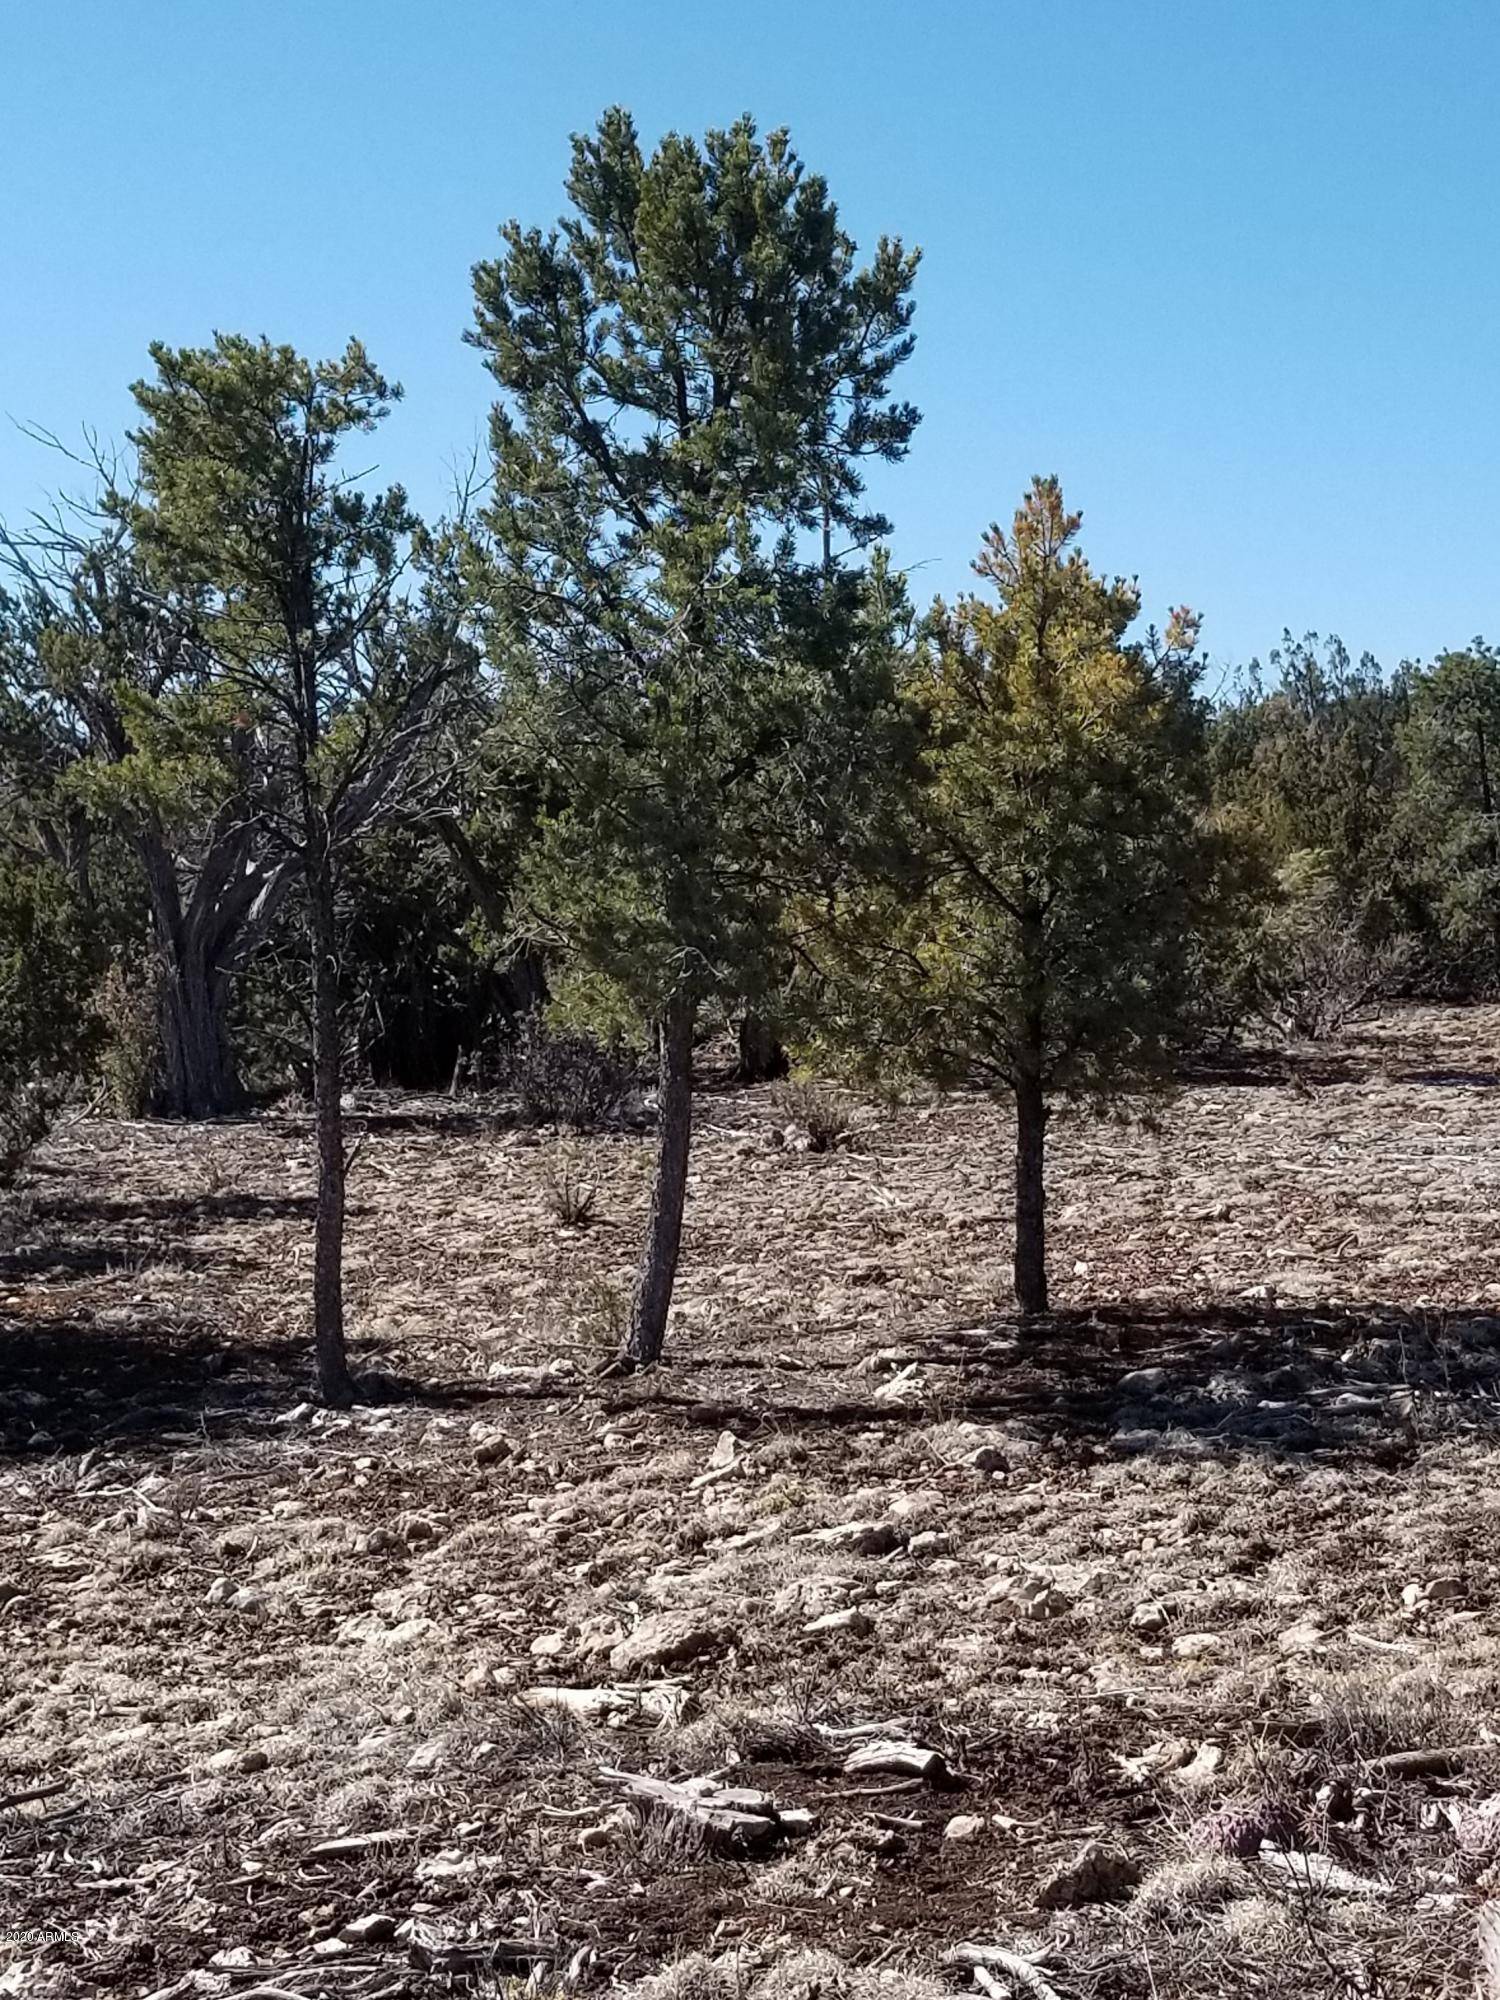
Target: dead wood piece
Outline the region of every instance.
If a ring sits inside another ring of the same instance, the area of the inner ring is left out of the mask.
[[[916,1778],[941,1786],[952,1782],[952,1774],[942,1753],[908,1740],[879,1739],[854,1749],[845,1759],[844,1774],[854,1776],[887,1773]]]
[[[699,1828],[712,1843],[740,1851],[768,1844],[778,1833],[779,1814],[767,1794],[740,1788],[726,1788],[702,1778],[679,1783],[616,1770],[605,1770],[602,1775],[623,1787],[630,1795]]]
[[[412,1829],[399,1828],[375,1831],[370,1833],[340,1837],[318,1843],[306,1851],[306,1859],[333,1859],[356,1858],[375,1848],[392,1845],[412,1839]]]
[[[0,1797],[0,1810],[6,1809],[53,1797],[65,1791],[71,1781],[64,1779],[37,1786]]]
[[[1389,1777],[1451,1776],[1477,1762],[1490,1759],[1500,1762],[1500,1745],[1493,1743],[1470,1743],[1434,1749],[1415,1749],[1387,1754],[1370,1760],[1365,1768],[1370,1772]]]
[[[549,1940],[491,1938],[463,1940],[444,1940],[419,1931],[412,1936],[409,1947],[409,1962],[418,1969],[455,1976],[468,1976],[485,1971],[524,1970],[536,1964],[550,1963],[560,1956],[566,1947]]]
[[[658,1682],[639,1685],[616,1685],[587,1688],[540,1686],[523,1691],[518,1698],[522,1705],[536,1712],[561,1711],[575,1715],[581,1721],[597,1723],[635,1715],[656,1723],[681,1721],[692,1702],[692,1691],[677,1682]]]
[[[1041,2000],[1061,2000],[1057,1990],[1041,1973],[1035,1960],[1022,1953],[999,1946],[967,1943],[955,1947],[945,1955],[944,1963],[968,1966],[972,1971],[975,1984],[994,2000],[995,1995],[1010,1992],[993,1975],[998,1970]]]

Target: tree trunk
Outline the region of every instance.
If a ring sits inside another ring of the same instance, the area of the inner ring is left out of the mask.
[[[307,886],[312,967],[312,1013],[314,1072],[313,1112],[318,1161],[314,1254],[313,1305],[316,1391],[322,1401],[334,1407],[348,1408],[356,1398],[345,1349],[342,1283],[342,1257],[345,1204],[345,1159],[342,1102],[342,1061],[336,928],[331,862],[326,852],[309,859]]]
[[[1041,1078],[1035,1073],[1022,1073],[1015,1082],[1016,1119],[1016,1157],[1014,1285],[1016,1298],[1023,1313],[1044,1313],[1048,1306],[1046,1259],[1044,1163],[1047,1110]]]
[[[692,1062],[695,1010],[691,999],[676,999],[670,1005],[659,1036],[659,1131],[657,1164],[647,1228],[632,1307],[631,1322],[623,1361],[634,1368],[653,1365],[661,1355],[679,1254],[690,1143],[692,1110]]]
[[[741,1083],[752,1084],[775,1080],[786,1076],[790,1066],[787,1052],[763,1017],[751,1011],[742,1017],[738,1026],[738,1057],[737,1078]]]
[[[170,952],[164,957],[159,999],[159,1071],[152,1094],[152,1108],[161,1116],[198,1121],[233,1114],[244,1108],[245,1099],[226,1026],[228,988],[224,975],[193,947],[182,953]]]

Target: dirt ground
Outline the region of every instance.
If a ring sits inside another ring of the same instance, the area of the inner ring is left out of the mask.
[[[618,1335],[646,1193],[649,1134],[563,1138],[520,1128],[506,1103],[357,1101],[348,1271],[356,1360],[376,1401],[340,1416],[304,1402],[311,1167],[305,1120],[285,1115],[208,1128],[74,1121],[40,1155],[0,1251],[0,1994],[348,2000],[635,1985],[646,2000],[939,2000],[939,1996],[1468,1995],[1500,1830],[1500,1491],[1500,1009],[1406,1009],[1364,1024],[1334,1049],[1243,1062],[1188,1082],[1151,1129],[1061,1117],[1052,1136],[1054,1316],[1023,1340],[1005,1309],[1010,1125],[983,1099],[860,1111],[853,1148],[804,1152],[771,1091],[704,1088],[668,1365],[635,1382],[597,1376]],[[727,1786],[655,1797],[629,1785],[640,1777]],[[557,1219],[565,1193],[592,1207],[584,1226]]]

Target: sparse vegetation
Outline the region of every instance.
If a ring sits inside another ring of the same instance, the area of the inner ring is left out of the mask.
[[[71,490],[0,526],[0,1658],[0,2000],[607,2000],[1460,2000],[1500,2000],[1500,650],[1481,640],[1392,668],[1309,633],[1223,682],[1186,607],[1143,630],[1137,581],[1094,568],[1054,475],[980,541],[977,591],[920,604],[875,499],[907,478],[918,253],[883,235],[861,250],[785,129],[641,130],[620,106],[571,140],[560,220],[512,219],[473,267],[473,394],[494,407],[444,520],[430,526],[373,462],[399,391],[353,337],[331,361],[232,330],[151,341],[124,442],[60,445]],[[985,355],[1008,413],[1076,375],[1083,325],[1144,324],[1135,356],[1199,330],[1106,211],[1078,286],[1046,245],[1044,369],[997,310]],[[298,140],[256,135],[267,178],[308,171],[347,107],[311,8],[288,77]],[[1070,244],[1057,162],[1115,157],[1068,91],[1027,186],[990,203]],[[1176,517],[1161,471],[1200,427],[1153,398],[1153,493],[1100,478],[1106,546]],[[350,268],[315,255],[319,224],[282,202],[277,265],[345,299]],[[154,75],[118,147],[89,89],[90,160],[148,160]],[[1195,286],[1205,231],[1160,237]],[[1466,512],[1445,468],[1426,543]],[[57,175],[12,176],[25,225]]]

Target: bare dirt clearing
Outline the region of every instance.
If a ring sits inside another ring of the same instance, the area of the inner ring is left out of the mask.
[[[812,1156],[773,1143],[767,1095],[704,1093],[670,1365],[633,1384],[594,1379],[617,1334],[646,1193],[647,1138],[539,1139],[487,1111],[417,1103],[367,1107],[350,1193],[356,1364],[382,1381],[382,1402],[338,1417],[302,1405],[311,1154],[298,1120],[203,1128],[75,1123],[45,1149],[0,1278],[0,1721],[0,1991],[17,1994],[396,1996],[658,1978],[658,2000],[843,1992],[910,2000],[971,1986],[953,1946],[997,1945],[990,1991],[1063,1995],[1465,1993],[1500,1826],[1500,1749],[1407,1769],[1378,1759],[1500,1739],[1500,1152],[1500,1011],[1395,1012],[1326,1054],[1192,1083],[1153,1132],[1060,1120],[1052,1160],[1057,1314],[1024,1344],[1006,1316],[1009,1124],[982,1100],[865,1116],[859,1150]],[[551,1192],[564,1169],[595,1190],[589,1227],[561,1227]]]

